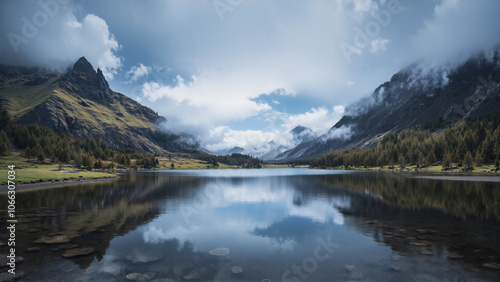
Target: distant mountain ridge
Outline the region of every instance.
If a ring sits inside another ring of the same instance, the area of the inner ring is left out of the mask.
[[[217,154],[224,155],[230,155],[233,153],[237,153],[249,155],[260,159],[266,161],[273,160],[277,156],[282,153],[292,148],[293,146],[281,144],[278,140],[273,140],[263,146],[255,148],[244,148],[237,146],[227,150],[221,150],[217,152]],[[289,132],[291,138],[290,143],[295,145],[312,140],[314,137],[312,130],[304,126],[298,125]]]
[[[438,123],[442,126],[454,123],[466,118],[500,111],[500,62],[498,49],[490,56],[482,54],[473,57],[450,72],[443,71],[439,73],[426,74],[419,64],[414,64],[393,75],[390,80],[377,87],[371,95],[347,108],[346,113],[329,131],[316,139],[301,143],[296,147],[281,154],[274,158],[273,162],[279,162],[317,157],[328,152],[349,148],[363,148],[375,146],[385,134],[432,122]]]
[[[25,124],[35,124],[48,127],[59,133],[66,133],[76,137],[98,137],[109,145],[117,147],[131,147],[140,151],[158,154],[169,152],[196,151],[199,144],[184,141],[191,137],[164,133],[159,130],[157,126],[168,121],[149,108],[122,94],[112,91],[101,70],[95,70],[85,57],[81,57],[66,73],[61,74],[48,70],[32,68],[5,66],[0,66],[0,101],[18,123]]]

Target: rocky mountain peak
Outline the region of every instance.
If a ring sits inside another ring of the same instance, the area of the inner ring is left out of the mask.
[[[306,130],[307,130],[309,129],[303,126],[299,125],[297,126],[289,132],[295,135],[299,135],[300,134]]]
[[[70,93],[78,94],[79,96],[104,103],[111,103],[112,101],[113,92],[110,88],[108,83],[105,78],[102,71],[98,68],[96,72],[92,65],[85,57],[81,57],[73,66],[73,67],[61,80],[61,87]]]
[[[97,72],[96,83],[98,88],[101,90],[105,91],[109,89],[109,85],[102,72],[98,67]]]
[[[85,74],[90,75],[92,76],[96,74],[96,73],[93,67],[90,63],[85,57],[82,57],[78,59],[78,60],[73,66],[73,67],[72,71],[79,74]]]

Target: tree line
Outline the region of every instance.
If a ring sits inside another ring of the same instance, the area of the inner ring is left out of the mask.
[[[205,154],[200,154],[195,156],[195,158],[206,162],[213,167],[219,167],[218,163],[222,163],[231,166],[235,166],[245,168],[261,168],[263,164],[263,161],[257,158],[247,155],[237,153],[233,153],[232,155],[225,156],[221,156]]]
[[[494,113],[480,117],[476,117],[461,121],[453,126],[449,126],[436,132],[431,130],[434,126],[423,125],[396,133],[387,133],[374,148],[354,149],[348,149],[329,153],[310,161],[310,167],[367,167],[386,166],[393,167],[397,165],[402,168],[408,165],[415,165],[420,168],[440,163],[445,170],[455,165],[466,170],[473,169],[474,165],[490,164],[495,163],[498,170],[500,154],[500,113]]]
[[[12,148],[11,144],[23,151],[21,154],[29,160],[42,162],[48,159],[52,162],[67,163],[74,162],[77,167],[89,169],[95,168],[100,169],[114,169],[114,162],[127,167],[139,168],[140,167],[148,169],[157,167],[159,161],[153,156],[139,152],[131,148],[115,148],[108,145],[98,138],[75,138],[67,134],[58,134],[51,129],[43,126],[33,125],[21,125],[14,122],[0,103],[0,155],[8,155]]]

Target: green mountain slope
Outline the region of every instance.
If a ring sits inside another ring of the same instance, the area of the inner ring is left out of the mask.
[[[112,91],[100,70],[95,71],[90,63],[82,56],[66,74],[58,74],[47,70],[30,68],[8,67],[0,67],[0,101],[17,122],[24,124],[36,124],[54,129],[57,133],[67,133],[77,137],[98,137],[109,145],[117,147],[131,147],[146,152],[163,154],[167,152],[190,151],[196,150],[197,145],[190,145],[183,141],[186,136],[181,136],[163,133],[157,129],[157,125],[167,120],[148,108],[122,94]]]

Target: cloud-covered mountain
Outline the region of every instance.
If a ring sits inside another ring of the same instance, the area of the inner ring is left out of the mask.
[[[396,132],[416,126],[434,122],[438,126],[442,127],[470,117],[482,115],[500,110],[500,67],[499,48],[489,52],[475,55],[456,68],[451,68],[444,66],[429,68],[427,64],[423,62],[413,64],[392,76],[390,80],[377,87],[370,96],[364,98],[348,107],[345,114],[328,132],[317,138],[308,142],[303,142],[296,147],[277,156],[273,161],[287,161],[296,159],[313,158],[332,151],[350,148],[363,148],[375,146],[384,135],[390,132]]]
[[[288,142],[283,142],[283,140],[273,140],[264,145],[260,147],[250,148],[244,148],[237,146],[232,148],[228,150],[222,150],[217,152],[218,154],[225,155],[230,155],[233,153],[247,154],[265,161],[273,160],[277,156],[282,153],[304,142],[312,141],[317,135],[314,134],[312,130],[304,126],[298,125],[289,132],[286,136]],[[287,145],[283,144],[286,143]]]

